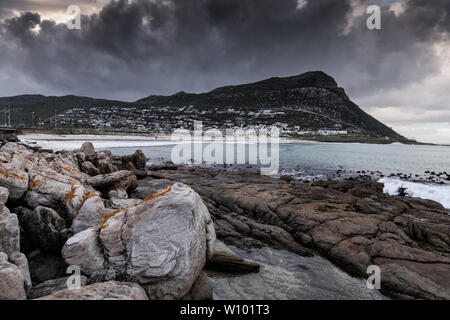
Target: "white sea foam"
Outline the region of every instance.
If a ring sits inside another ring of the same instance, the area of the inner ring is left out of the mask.
[[[421,183],[405,181],[402,181],[398,179],[388,178],[383,178],[379,180],[380,183],[384,183],[384,192],[393,195],[399,195],[399,188],[404,188],[406,195],[413,197],[425,199],[433,200],[442,204],[446,208],[450,209],[450,185],[433,185]]]

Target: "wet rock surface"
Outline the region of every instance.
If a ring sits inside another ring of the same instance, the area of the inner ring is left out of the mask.
[[[383,195],[383,185],[375,182],[323,182],[313,185],[294,182],[290,183],[248,172],[221,172],[198,168],[179,168],[175,170],[158,170],[159,174],[172,181],[180,181],[189,185],[202,196],[213,218],[218,238],[230,245],[245,249],[258,248],[267,245],[280,249],[286,249],[301,255],[311,255],[313,249],[352,275],[367,278],[367,266],[379,264],[382,274],[382,288],[389,295],[399,298],[450,299],[450,212],[434,201]]]
[[[376,290],[368,290],[365,280],[354,278],[337,268],[327,260],[318,256],[312,257],[303,257],[288,251],[274,249],[267,247],[259,249],[242,249],[231,247],[233,251],[241,257],[260,265],[261,269],[259,273],[239,274],[234,274],[226,272],[207,272],[213,289],[214,299],[219,300],[313,300],[377,300],[388,299]]]
[[[149,300],[144,289],[135,283],[131,283],[110,281],[111,282],[98,283],[82,287],[76,290],[66,289],[38,299],[36,300]]]

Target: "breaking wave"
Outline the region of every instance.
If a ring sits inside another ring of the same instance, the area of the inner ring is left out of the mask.
[[[434,185],[414,182],[404,181],[396,179],[390,178],[383,178],[378,181],[384,184],[384,192],[393,195],[399,195],[399,189],[402,188],[407,196],[431,200],[441,203],[445,208],[450,209],[450,185]]]

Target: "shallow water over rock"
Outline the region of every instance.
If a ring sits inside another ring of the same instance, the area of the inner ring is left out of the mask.
[[[368,289],[365,280],[351,277],[320,256],[311,257],[302,257],[290,252],[277,250],[266,247],[261,249],[243,250],[233,247],[229,247],[242,258],[259,263],[262,270],[258,274],[236,275],[214,272],[208,272],[213,290],[215,300],[229,300],[240,299],[249,300],[253,299],[282,300],[349,299],[377,300],[388,299],[378,291]]]

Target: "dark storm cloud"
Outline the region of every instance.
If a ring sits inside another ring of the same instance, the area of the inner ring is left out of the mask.
[[[435,42],[444,40],[450,26],[450,0],[410,0],[405,5],[404,12],[398,16],[386,6],[383,10],[382,31],[369,31],[366,27],[367,15],[354,15],[354,8],[374,2],[351,0],[309,0],[305,6],[297,10],[298,0],[151,0],[126,1],[112,1],[97,14],[83,17],[81,30],[68,30],[65,25],[44,19],[37,14],[27,13],[4,21],[0,28],[1,64],[8,65],[6,80],[16,72],[23,75],[24,94],[29,89],[25,86],[31,83],[45,93],[60,94],[69,93],[134,100],[152,93],[173,93],[180,90],[191,91],[203,91],[222,85],[258,80],[266,77],[291,75],[310,70],[323,70],[329,73],[354,96],[362,96],[368,92],[406,85],[428,75],[439,72],[441,67],[432,46]],[[42,1],[43,5],[54,5],[54,1]],[[6,89],[0,89],[0,95],[7,95]],[[3,88],[11,89],[12,84],[4,84]],[[14,93],[23,92],[16,85]],[[349,29],[349,20],[354,21]]]

